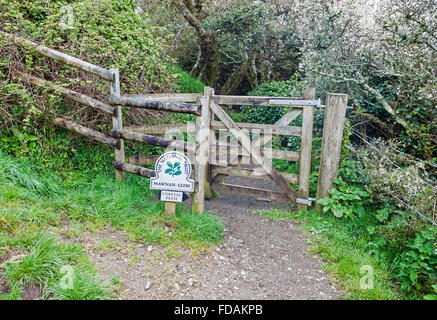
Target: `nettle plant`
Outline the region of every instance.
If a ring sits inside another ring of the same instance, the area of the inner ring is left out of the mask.
[[[362,217],[365,213],[364,203],[371,201],[370,193],[358,186],[349,185],[339,176],[334,182],[336,186],[329,191],[331,197],[325,197],[317,201],[317,204],[323,205],[323,212],[325,213],[330,212],[339,218],[343,216],[352,217],[355,215]]]

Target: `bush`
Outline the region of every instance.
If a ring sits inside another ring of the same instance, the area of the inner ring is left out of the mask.
[[[298,75],[294,75],[290,80],[284,81],[275,81],[263,83],[247,95],[260,96],[285,97],[301,96],[305,87],[305,83],[298,80]],[[273,124],[281,118],[289,109],[284,107],[265,107],[243,106],[241,110],[245,113],[244,120],[253,123]]]
[[[193,77],[188,73],[184,71],[178,66],[173,66],[172,69],[172,73],[177,76],[177,79],[178,91],[182,93],[203,93],[204,91],[205,84],[200,81],[194,77]]]
[[[24,0],[22,1],[1,1],[0,6],[0,20],[3,30],[108,69],[119,68],[121,78],[122,91],[129,93],[169,91],[176,87],[176,78],[168,69],[166,65],[169,60],[164,51],[164,39],[158,34],[165,34],[165,29],[158,29],[149,25],[146,14],[137,13],[135,0],[102,0],[94,1],[42,0],[36,1]],[[11,71],[22,71],[47,80],[62,83],[70,89],[92,96],[102,101],[106,101],[109,94],[109,83],[100,81],[96,77],[74,68],[62,65],[50,59],[44,58],[32,51],[17,47],[1,37],[0,39],[0,129],[7,129],[2,133],[12,139],[19,137],[18,145],[23,145],[24,140],[28,148],[47,133],[46,129],[52,127],[50,120],[53,114],[61,114],[82,123],[100,130],[111,124],[111,117],[90,108],[86,108],[46,90],[40,89],[12,78]],[[125,123],[144,124],[145,119],[158,118],[147,116],[144,110],[133,109],[126,112]],[[72,19],[72,25],[65,28],[62,24],[70,11]]]
[[[367,247],[381,262],[390,266],[391,277],[397,281],[404,292],[416,297],[422,298],[426,293],[428,298],[432,298],[432,285],[437,281],[437,244],[436,240],[437,228],[431,225],[421,217],[411,208],[416,208],[426,215],[429,204],[425,189],[421,190],[424,181],[417,172],[406,169],[402,170],[393,163],[388,167],[383,165],[383,159],[378,160],[366,158],[366,160],[344,160],[339,171],[340,176],[335,182],[335,187],[330,190],[331,197],[321,198],[316,202],[323,206],[323,213],[331,213],[335,216],[349,218],[351,227],[367,234]],[[386,190],[393,192],[402,198],[402,203],[386,194]],[[411,192],[420,192],[420,196],[409,198]],[[379,176],[374,173],[375,168],[379,168]],[[392,177],[398,177],[392,185]],[[401,192],[406,191],[405,197]],[[403,189],[407,186],[409,191]]]

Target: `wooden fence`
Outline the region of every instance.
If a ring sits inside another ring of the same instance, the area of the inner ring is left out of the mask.
[[[204,211],[204,201],[212,196],[213,191],[238,193],[264,199],[296,202],[299,209],[304,209],[311,203],[308,199],[311,157],[314,107],[319,106],[321,101],[315,99],[315,88],[306,88],[303,97],[259,97],[214,95],[214,89],[206,87],[203,94],[179,94],[121,95],[118,69],[108,70],[9,34],[0,32],[5,37],[14,44],[34,50],[42,55],[93,74],[111,82],[110,94],[106,103],[25,73],[15,72],[13,76],[37,86],[53,90],[70,99],[113,116],[112,131],[107,135],[58,116],[53,119],[53,123],[115,148],[114,166],[117,179],[124,180],[124,171],[149,178],[155,175],[154,171],[141,166],[155,163],[159,155],[129,157],[125,157],[124,144],[126,140],[177,150],[186,154],[194,164],[195,191],[193,195],[193,211],[200,213]],[[347,96],[343,94],[328,94],[326,103],[321,160],[317,196],[319,198],[327,195],[337,174],[347,100]],[[194,124],[166,124],[143,127],[123,127],[122,118],[122,107],[137,108],[144,108],[169,112],[187,113],[197,116]],[[227,105],[278,106],[291,109],[273,125],[234,122],[223,107]],[[224,183],[227,176],[239,176],[274,181],[280,191]],[[267,146],[272,140],[274,135],[302,137],[300,152],[274,149]],[[299,175],[279,172],[272,163],[271,159],[279,159],[299,162]],[[162,137],[169,130],[174,130],[195,135],[193,142]],[[289,125],[302,114],[302,125],[298,127]],[[298,184],[297,193],[289,184]],[[223,154],[228,160],[231,156],[235,161],[223,161]],[[219,138],[225,133],[226,142]],[[226,141],[231,137],[235,143]]]

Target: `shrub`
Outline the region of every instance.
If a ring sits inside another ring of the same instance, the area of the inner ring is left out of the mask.
[[[0,20],[3,30],[108,69],[119,68],[123,92],[131,93],[168,91],[175,88],[175,76],[171,74],[165,63],[169,60],[164,51],[164,39],[158,34],[165,34],[165,29],[152,27],[147,22],[147,15],[136,12],[136,5],[134,0],[103,0],[93,1],[89,0],[75,1],[59,0],[55,1],[43,0],[36,1],[25,0],[21,1],[1,1],[0,6]],[[24,137],[41,137],[51,125],[50,120],[52,114],[61,114],[100,130],[112,122],[109,116],[103,115],[90,108],[86,108],[46,90],[41,90],[12,78],[11,71],[22,71],[47,80],[61,83],[71,89],[106,101],[109,93],[109,84],[99,80],[94,76],[43,57],[31,51],[16,47],[0,36],[0,129],[17,128]],[[126,123],[144,124],[145,120],[157,117],[145,117],[145,111],[129,110],[126,114]],[[69,11],[73,14],[71,28],[61,25]],[[10,137],[17,136],[8,130],[5,134]]]
[[[177,76],[177,79],[178,91],[182,93],[203,93],[205,85],[200,81],[188,73],[184,71],[178,66],[173,66],[171,70],[173,74]]]
[[[301,96],[305,87],[305,83],[298,80],[298,74],[286,81],[275,81],[264,83],[248,94],[255,96],[292,97],[295,96]],[[247,106],[243,106],[241,110],[245,113],[244,120],[253,123],[273,124],[281,118],[289,109],[284,107],[265,107]]]

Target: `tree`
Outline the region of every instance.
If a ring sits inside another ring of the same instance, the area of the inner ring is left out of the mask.
[[[286,79],[296,72],[298,64],[299,52],[296,38],[288,16],[289,10],[284,10],[274,5],[266,4],[260,1],[249,1],[225,0],[213,2],[204,1],[170,0],[178,10],[188,24],[195,32],[198,51],[197,58],[191,66],[191,74],[199,78],[209,85],[215,87],[218,92],[233,94],[239,92],[244,93],[257,87],[260,81],[267,81],[275,79]],[[185,51],[176,54],[183,59],[192,54]]]
[[[436,26],[437,7],[434,0],[413,1],[409,0],[398,0],[363,3],[357,0],[345,2],[312,1],[312,8],[308,9],[305,5],[295,8],[295,15],[300,22],[298,30],[304,44],[301,71],[319,88],[325,91],[343,91],[349,93],[352,103],[382,120],[378,123],[388,127],[392,135],[402,135],[410,138],[404,139],[406,148],[422,152],[428,157],[436,156],[436,113],[435,106],[437,98]]]

